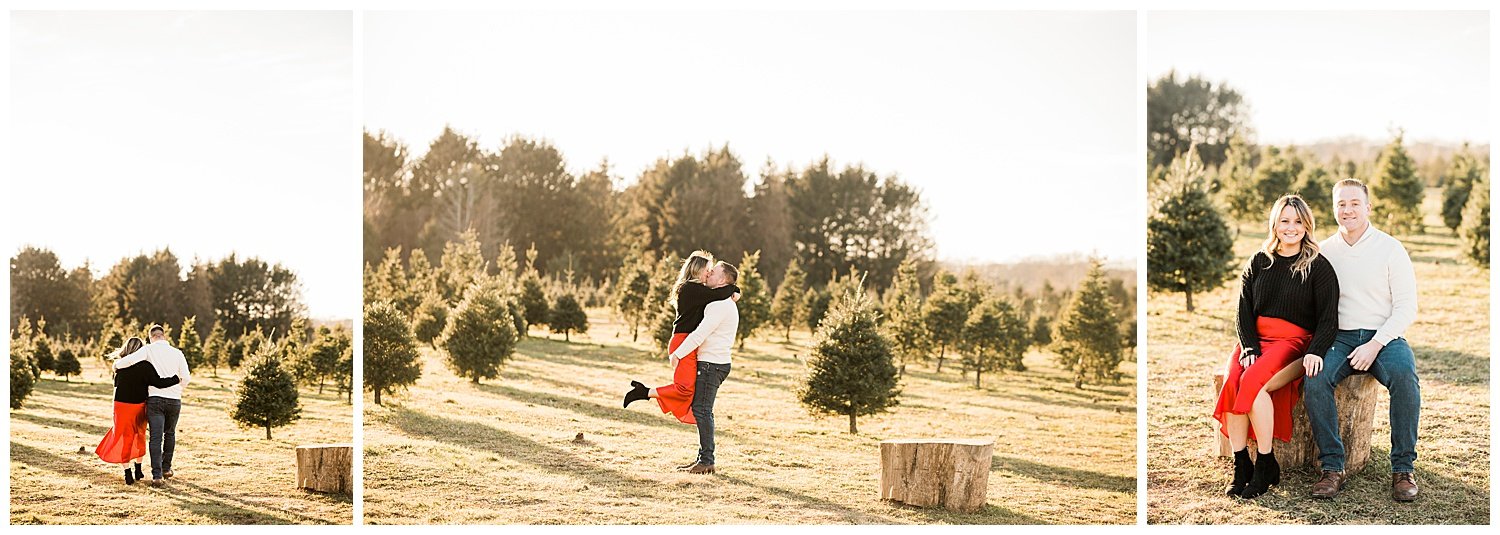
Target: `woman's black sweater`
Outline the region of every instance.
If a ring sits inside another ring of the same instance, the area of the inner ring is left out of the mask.
[[[698,282],[688,281],[678,290],[676,306],[677,312],[673,325],[673,333],[691,333],[703,322],[705,306],[711,302],[729,298],[740,291],[736,285],[730,284],[716,289],[712,289]]]
[[[152,364],[144,360],[123,369],[116,370],[115,379],[115,390],[114,401],[128,403],[146,403],[148,396],[148,386],[153,386],[159,388],[166,388],[177,384],[181,381],[177,375],[166,378],[160,377]]]
[[[1306,280],[1292,272],[1291,267],[1296,258],[1277,255],[1268,255],[1262,251],[1253,256],[1242,273],[1237,323],[1237,333],[1242,347],[1255,348],[1255,353],[1259,355],[1260,339],[1256,322],[1258,316],[1274,317],[1288,321],[1314,334],[1305,354],[1323,356],[1330,348],[1336,335],[1339,288],[1335,271],[1326,257],[1319,255],[1313,260]]]

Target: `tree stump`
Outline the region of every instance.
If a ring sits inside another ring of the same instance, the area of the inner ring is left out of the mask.
[[[329,493],[352,493],[352,444],[322,444],[300,446],[296,447],[297,469],[297,487],[314,491]]]
[[[961,512],[979,512],[986,502],[988,477],[992,464],[993,441],[980,439],[895,439],[881,442],[881,473],[880,480],[881,498],[917,507],[938,507]]]
[[[1357,473],[1371,460],[1373,424],[1381,387],[1373,375],[1359,374],[1347,378],[1334,390],[1339,418],[1339,428],[1345,450],[1345,471],[1352,475]],[[1316,469],[1320,467],[1319,454],[1303,404],[1299,402],[1293,409],[1293,437],[1290,443],[1276,445],[1278,461],[1284,466],[1310,465]]]
[[[1213,396],[1207,401],[1210,408],[1209,420],[1211,425],[1213,441],[1210,451],[1215,455],[1221,457],[1232,457],[1233,453],[1229,441],[1217,419],[1213,418],[1213,411],[1219,395],[1222,390],[1225,379],[1226,371],[1220,370],[1213,375]]]

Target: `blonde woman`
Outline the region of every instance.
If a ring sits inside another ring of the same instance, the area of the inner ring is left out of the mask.
[[[673,325],[673,333],[668,345],[669,355],[703,322],[705,307],[711,302],[732,298],[737,300],[740,292],[736,285],[730,284],[717,288],[711,288],[703,282],[714,263],[713,255],[701,250],[692,253],[683,263],[668,299],[675,303],[677,312]],[[625,394],[624,406],[643,399],[656,399],[663,413],[670,413],[684,424],[696,424],[691,408],[697,375],[697,354],[696,349],[678,361],[669,361],[673,371],[673,383],[655,388],[649,388],[637,381],[631,381],[632,389]]]
[[[1248,261],[1242,273],[1237,322],[1238,345],[1233,352],[1214,413],[1235,452],[1233,479],[1226,491],[1228,495],[1254,499],[1280,482],[1280,468],[1273,453],[1273,438],[1288,442],[1291,438],[1292,424],[1291,411],[1300,397],[1300,383],[1304,374],[1315,375],[1317,370],[1304,369],[1304,356],[1318,363],[1332,345],[1337,331],[1338,282],[1333,268],[1311,236],[1316,224],[1305,200],[1294,194],[1277,199],[1268,217],[1268,237],[1259,251]],[[1253,438],[1258,455],[1252,463],[1247,444]]]
[[[152,363],[143,360],[122,369],[115,370],[113,366],[115,387],[113,411],[113,426],[96,448],[96,455],[107,463],[118,464],[123,468],[127,486],[144,479],[141,462],[147,451],[146,434],[147,430],[145,409],[149,386],[164,388],[179,384],[179,376],[160,377]],[[139,337],[131,337],[116,351],[109,355],[115,360],[137,353],[145,344]]]

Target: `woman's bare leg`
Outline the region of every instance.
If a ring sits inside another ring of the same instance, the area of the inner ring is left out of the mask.
[[[1237,452],[1245,448],[1248,440],[1249,422],[1249,417],[1244,414],[1238,414],[1230,413],[1226,415],[1226,430],[1231,447],[1231,451]]]
[[[657,388],[650,388],[648,391],[648,397],[654,399],[660,398]]]
[[[1274,420],[1274,408],[1268,392],[1284,387],[1303,373],[1302,359],[1300,358],[1291,362],[1275,374],[1257,394],[1249,415],[1250,425],[1254,429],[1257,440],[1257,452],[1263,454],[1271,452],[1273,444]]]

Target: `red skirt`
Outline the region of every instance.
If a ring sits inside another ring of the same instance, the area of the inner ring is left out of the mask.
[[[113,427],[101,441],[96,449],[96,454],[105,462],[118,464],[142,457],[147,453],[147,428],[144,403],[137,404],[118,402],[114,403],[113,418]]]
[[[1248,414],[1259,392],[1273,376],[1295,360],[1304,356],[1313,334],[1290,322],[1278,318],[1257,317],[1257,328],[1260,338],[1261,355],[1246,369],[1239,363],[1240,349],[1237,344],[1231,354],[1228,370],[1214,412],[1214,418],[1220,422],[1220,432],[1227,436],[1227,414]],[[1302,375],[1298,375],[1292,382],[1277,390],[1268,392],[1273,406],[1273,438],[1289,443],[1292,436],[1292,410],[1300,400]],[[1255,439],[1253,428],[1248,436]]]
[[[691,408],[697,376],[697,350],[695,349],[678,362],[673,374],[673,384],[657,387],[658,396],[657,400],[663,413],[670,413],[682,423],[696,425],[696,420],[691,412]],[[689,333],[674,333],[669,344],[669,353],[676,350]]]

